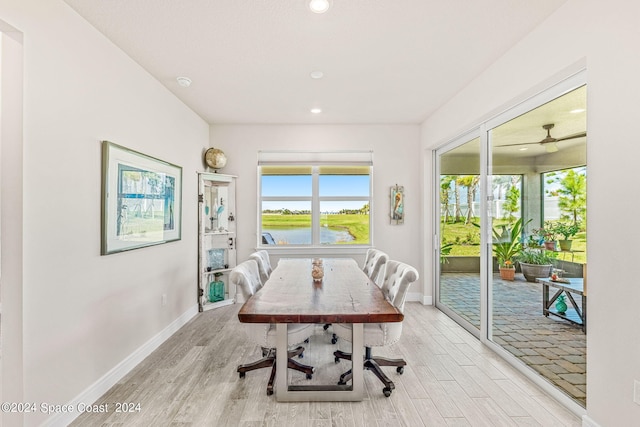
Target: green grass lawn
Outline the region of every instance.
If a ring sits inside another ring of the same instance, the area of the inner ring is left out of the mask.
[[[480,229],[472,224],[466,224],[462,223],[441,223],[441,231],[443,238],[443,243],[454,243],[449,256],[480,256]],[[586,232],[581,232],[573,237],[572,250],[582,252],[573,252],[573,262],[580,263],[586,263]],[[571,254],[558,253],[558,259],[564,259],[571,262]],[[493,226],[498,226],[502,224],[506,224],[507,220],[496,220]],[[479,223],[479,217],[475,221]]]
[[[355,214],[336,214],[334,215],[322,215],[320,219],[321,226],[327,226],[328,228],[335,229],[347,230],[355,240],[343,243],[354,244],[369,244],[369,215]],[[311,214],[301,215],[284,215],[262,214],[262,227],[267,229],[271,228],[274,229],[311,228]]]

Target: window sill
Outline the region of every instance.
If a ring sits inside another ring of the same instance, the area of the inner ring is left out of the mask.
[[[358,256],[365,255],[367,251],[371,246],[358,245],[348,246],[288,246],[266,245],[261,245],[255,249],[258,250],[266,250],[271,254],[278,256],[288,256],[292,255],[297,257],[314,256],[339,257],[345,257],[354,255]]]

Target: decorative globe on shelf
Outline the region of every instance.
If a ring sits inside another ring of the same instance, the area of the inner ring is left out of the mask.
[[[204,158],[207,165],[208,166],[215,170],[221,169],[226,165],[227,161],[226,156],[222,150],[215,148],[210,148],[206,150]]]

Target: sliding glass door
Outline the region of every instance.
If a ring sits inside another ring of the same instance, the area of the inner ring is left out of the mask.
[[[477,129],[436,151],[434,189],[439,195],[435,239],[439,252],[436,268],[436,306],[480,339],[568,404],[586,406],[586,321],[580,317],[586,312],[585,300],[579,292],[562,296],[568,306],[566,313],[555,298],[559,289],[551,289],[548,304],[543,301],[542,285],[536,278],[576,279],[582,282],[586,266],[586,195],[587,173],[586,150],[586,88],[583,75],[576,75],[483,123]],[[571,240],[571,247],[564,246],[566,240]]]
[[[481,328],[481,318],[480,229],[479,225],[481,192],[480,187],[480,138],[472,134],[458,139],[439,152],[436,166],[439,197],[439,207],[438,240],[439,244],[438,281],[436,296],[436,305],[455,319],[477,337]]]

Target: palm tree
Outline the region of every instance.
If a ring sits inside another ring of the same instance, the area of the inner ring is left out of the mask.
[[[454,193],[455,207],[454,222],[458,223],[459,222],[462,215],[461,212],[460,196],[459,181],[459,177],[455,177],[457,178],[453,181],[454,183]]]
[[[465,224],[469,224],[472,223],[472,219],[474,216],[473,207],[473,203],[480,178],[479,175],[466,175],[458,178],[457,182],[461,185],[467,187],[467,201],[468,209]]]
[[[502,194],[503,188],[509,188],[509,184],[511,180],[511,176],[507,175],[493,175],[491,180],[493,191],[497,190],[496,200],[502,200]]]
[[[441,176],[440,192],[440,196],[441,210],[444,214],[444,223],[446,224],[449,219],[449,200],[451,187],[451,183],[455,180],[455,177],[449,175]]]

